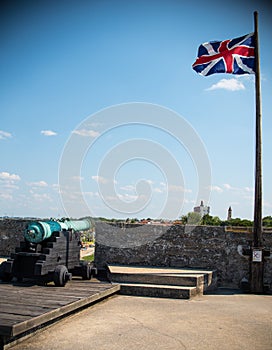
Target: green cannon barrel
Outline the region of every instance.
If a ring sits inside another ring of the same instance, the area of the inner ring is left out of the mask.
[[[91,228],[91,224],[89,220],[86,219],[82,220],[75,220],[55,221],[51,220],[47,221],[34,221],[27,225],[26,230],[25,228],[24,236],[26,240],[32,243],[39,243],[43,241],[51,236],[53,232],[65,230],[83,231],[87,230]]]
[[[61,224],[62,229],[67,229],[65,230],[71,229],[75,231],[85,231],[91,228],[91,225],[89,220],[85,219],[86,220],[77,220],[79,221],[73,220],[68,220],[63,222],[59,222],[60,226]]]

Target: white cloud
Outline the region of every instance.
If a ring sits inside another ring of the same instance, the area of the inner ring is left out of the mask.
[[[253,192],[254,190],[255,189],[248,187],[246,187],[244,188],[246,192]]]
[[[100,135],[100,133],[96,131],[92,130],[82,129],[80,130],[75,130],[71,133],[81,136],[86,137],[90,137],[94,138]]]
[[[53,184],[52,187],[53,190],[57,192],[60,192],[60,188],[59,184]]]
[[[169,191],[172,192],[178,192],[191,193],[192,191],[192,190],[184,188],[183,186],[175,185],[169,185],[168,188]]]
[[[13,174],[11,174],[7,172],[1,172],[0,175],[0,180],[9,181],[17,181],[21,180],[19,175]]]
[[[0,193],[0,198],[6,200],[12,200],[13,198],[11,194],[9,193]]]
[[[222,193],[223,191],[224,190],[220,187],[216,185],[212,185],[214,186],[210,186],[210,190],[213,192]]]
[[[123,194],[125,195],[119,194],[117,194],[118,198],[123,201],[127,202],[131,202],[137,200],[138,196],[137,195]]]
[[[83,181],[84,179],[84,177],[80,176],[72,176],[72,180],[77,181]]]
[[[240,81],[237,79],[233,78],[231,79],[223,79],[221,80],[217,83],[212,85],[210,88],[206,89],[208,91],[220,89],[224,89],[226,90],[233,91],[244,90],[245,88],[244,84]]]
[[[209,190],[213,192],[221,193],[225,191],[229,191],[239,193],[248,193],[253,192],[253,189],[249,187],[245,187],[241,188],[237,187],[233,187],[233,186],[227,183],[226,183],[221,186],[213,185],[209,186]]]
[[[49,194],[45,193],[41,194],[35,193],[30,193],[32,194],[32,198],[33,198],[38,201],[42,201],[41,202],[45,200],[48,201],[50,201],[51,203],[52,199]]]
[[[111,184],[109,183],[117,184],[117,181],[115,180],[108,179],[98,175],[90,177],[93,179],[91,180],[93,180],[100,184]]]
[[[229,184],[223,184],[223,187],[228,190],[235,189]]]
[[[145,180],[149,185],[153,185],[155,183],[151,180]]]
[[[163,193],[164,191],[160,188],[157,187],[153,189],[154,192],[159,193]]]
[[[89,191],[91,192],[84,192],[83,194],[84,196],[93,197],[99,197],[99,193],[97,192],[93,192]]]
[[[42,135],[47,136],[56,136],[57,134],[57,133],[51,130],[42,130],[41,133]]]
[[[135,191],[135,186],[133,185],[127,185],[120,187],[120,190],[128,191],[133,192]]]
[[[1,139],[4,140],[8,138],[11,138],[12,136],[12,134],[8,132],[1,130],[0,131],[0,141]]]
[[[19,186],[15,185],[13,180],[12,182],[7,181],[3,186],[5,189],[9,189],[11,190],[16,189],[14,190],[19,189]]]
[[[192,191],[191,189],[187,189],[182,186],[178,185],[169,185],[163,182],[160,182],[160,184],[161,188],[158,188],[158,187],[153,190],[158,193],[168,192],[166,191],[173,192],[179,192],[188,193],[192,193]]]
[[[238,188],[240,187],[234,187],[229,184],[223,184],[223,187],[227,190],[239,192],[253,192],[253,188],[247,187]]]
[[[101,176],[92,176],[91,178],[98,183],[105,184],[109,183],[109,180]]]
[[[45,181],[41,180],[42,181],[28,183],[29,186],[38,187],[47,187],[48,185]]]
[[[21,180],[19,175],[13,174],[11,174],[7,172],[1,172],[0,175],[0,187],[1,185],[0,199],[5,200],[9,200],[9,201],[13,200],[13,195],[12,197],[13,192],[19,189],[19,188],[17,185],[18,181],[20,181]]]

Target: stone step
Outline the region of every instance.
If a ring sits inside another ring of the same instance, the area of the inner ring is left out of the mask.
[[[128,283],[120,283],[120,294],[137,296],[156,297],[162,298],[183,299],[189,299],[194,296],[195,296],[199,293],[196,287],[188,287],[169,285],[148,284]]]
[[[169,297],[176,298],[189,298],[197,294],[201,294],[209,289],[215,289],[216,280],[214,271],[207,270],[189,269],[175,268],[157,267],[117,265],[108,265],[108,279],[112,282],[121,284],[122,294],[154,296]]]
[[[215,271],[209,270],[192,269],[178,268],[139,266],[121,265],[108,265],[108,278],[113,281],[118,282],[129,282],[163,284],[183,285],[188,286],[200,286],[202,283],[204,290],[211,289],[215,289],[216,285],[216,275]]]
[[[109,278],[112,282],[123,283],[131,283],[152,284],[165,285],[165,284],[169,285],[184,286],[202,286],[204,283],[204,274],[177,274],[143,273],[134,274],[126,273],[111,273]]]

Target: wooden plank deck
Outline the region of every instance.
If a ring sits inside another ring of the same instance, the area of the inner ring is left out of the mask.
[[[0,349],[3,349],[5,343],[38,328],[51,323],[58,319],[75,311],[107,297],[119,291],[120,287],[119,285],[93,279],[89,281],[73,278],[73,280],[67,283],[65,287],[56,287],[53,285],[39,286],[30,282],[16,283],[0,283]]]

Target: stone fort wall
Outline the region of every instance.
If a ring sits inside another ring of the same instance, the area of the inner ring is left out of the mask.
[[[204,226],[184,226],[180,225],[170,226],[159,225],[115,224],[110,224],[102,222],[96,222],[96,231],[95,263],[99,269],[103,269],[107,263],[112,264],[181,267],[204,268],[217,270],[218,286],[237,288],[243,278],[249,278],[249,258],[242,255],[242,247],[251,247],[252,233],[230,232],[225,232],[224,227]],[[30,220],[0,219],[0,256],[10,256],[23,239],[23,231]],[[265,266],[264,281],[270,288],[272,293],[272,253],[269,257],[265,258]],[[272,233],[263,233],[264,247],[272,251]]]
[[[204,268],[217,270],[218,282],[218,286],[224,287],[237,288],[244,277],[249,279],[249,258],[242,254],[242,247],[251,247],[251,242],[253,238],[252,233],[230,232],[225,232],[224,227],[206,226],[185,226],[181,225],[169,226],[159,225],[111,224],[99,221],[96,225],[96,236],[95,263],[99,269],[103,269],[107,263],[112,264],[139,265],[181,267],[200,268]],[[272,253],[265,260],[265,268],[264,281],[272,292]],[[263,233],[264,246],[272,251],[272,233]]]
[[[0,256],[10,256],[11,253],[14,253],[15,249],[15,248],[20,246],[20,242],[24,240],[23,233],[27,224],[31,220],[17,219],[3,219],[5,220],[0,220]]]

